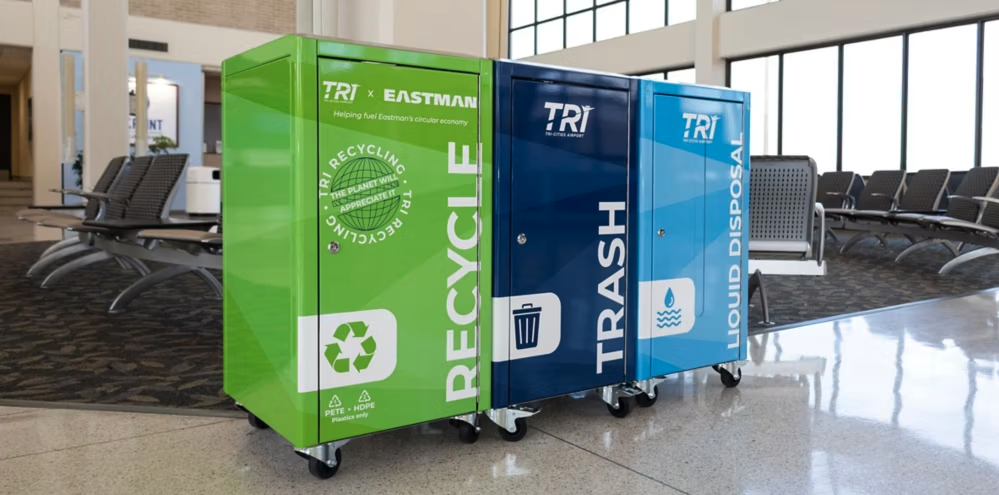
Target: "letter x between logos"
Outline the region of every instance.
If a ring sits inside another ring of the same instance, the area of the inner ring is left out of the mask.
[[[374,97],[373,90],[368,90],[368,96],[369,98]]]

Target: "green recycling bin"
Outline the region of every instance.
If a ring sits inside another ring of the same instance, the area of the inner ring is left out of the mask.
[[[374,47],[299,36],[285,36],[223,62],[224,387],[258,428],[272,428],[290,442],[318,477],[331,477],[341,465],[340,446],[353,437],[440,419],[470,417],[490,407],[491,314],[479,300],[491,301],[491,218],[482,205],[491,205],[492,62],[485,60]],[[470,419],[464,436],[478,433]]]

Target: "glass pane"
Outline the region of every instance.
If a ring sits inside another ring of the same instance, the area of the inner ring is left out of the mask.
[[[665,74],[662,72],[657,72],[655,73],[647,74],[639,76],[642,78],[661,81],[667,80],[665,78]]]
[[[563,15],[563,0],[537,0],[537,19],[539,22],[544,20]],[[539,45],[539,53],[540,51],[540,43]]]
[[[696,82],[696,76],[694,67],[689,69],[675,70],[667,72],[667,80],[671,82],[693,84]]]
[[[596,13],[597,24],[596,41],[600,41],[624,35],[626,31],[625,17],[626,13],[626,4],[623,2],[597,9]]]
[[[511,0],[510,27],[511,29],[523,26],[534,22],[534,0]]]
[[[760,155],[777,155],[777,143],[778,129],[777,122],[778,108],[779,56],[766,57],[746,60],[731,63],[731,88],[751,93],[750,153]]]
[[[778,0],[731,0],[731,11],[739,10],[766,4],[767,3],[772,3]]]
[[[516,59],[534,56],[534,26],[522,29],[511,32],[510,39],[510,59]]]
[[[665,25],[665,0],[631,0],[629,10],[629,33],[635,33],[661,27]]]
[[[819,173],[836,170],[837,154],[838,57],[838,47],[830,47],[793,53],[784,55],[783,117],[782,136],[782,155],[808,155],[816,161]]]
[[[563,49],[563,19],[557,19],[555,20],[546,22],[538,25],[537,30],[538,41],[537,46],[537,54],[546,53]]]
[[[982,166],[988,166],[992,167],[999,166],[999,124],[999,20],[985,24],[984,75],[984,85],[982,141],[983,146],[982,153]]]
[[[575,12],[581,10],[592,7],[593,5],[593,0],[566,0],[566,9],[567,13]]]
[[[902,59],[902,37],[883,39],[846,45],[844,49],[843,128],[843,170],[868,175],[877,170],[900,168]]]
[[[950,168],[956,170],[965,170],[973,166],[975,121],[977,46],[977,25],[968,25],[919,33],[910,36],[909,69],[908,122],[906,169],[910,171],[933,168]]]
[[[587,44],[593,42],[593,32],[594,28],[593,21],[593,10],[573,15],[567,17],[567,31],[566,48]]]
[[[697,0],[669,0],[669,15],[668,20],[670,25],[672,25],[695,20],[696,16],[696,6]]]

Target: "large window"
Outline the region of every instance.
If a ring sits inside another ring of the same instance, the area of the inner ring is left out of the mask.
[[[758,155],[778,155],[778,116],[779,70],[780,65],[778,56],[771,56],[731,63],[730,69],[730,87],[751,93],[750,134],[750,153]]]
[[[982,154],[981,165],[995,167],[999,166],[999,21],[986,23],[984,31],[983,104],[981,135]]]
[[[837,169],[838,47],[830,47],[793,53],[785,55],[783,73],[782,155],[808,155],[815,160],[820,173]]]
[[[968,25],[913,34],[909,38],[909,61],[908,114],[906,169],[910,171],[934,168],[966,169],[974,166],[976,106],[977,25]]]
[[[649,30],[673,24],[695,20],[697,0],[510,0],[509,7],[509,56],[514,59],[523,58]]]
[[[902,55],[903,41],[901,36],[845,45],[844,50],[842,147],[842,169],[865,175],[879,170],[899,168],[901,161]]]
[[[951,27],[926,29],[868,41],[846,42],[828,47],[734,61],[729,64],[730,87],[752,94],[751,131],[751,154],[805,154],[815,158],[820,172],[834,170],[852,171],[865,175],[877,170],[900,168],[911,171],[933,168],[965,170],[978,165],[999,166],[999,140],[989,138],[999,134],[999,20]]]

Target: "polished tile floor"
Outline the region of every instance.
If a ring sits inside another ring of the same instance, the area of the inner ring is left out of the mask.
[[[752,337],[741,386],[725,390],[712,370],[699,370],[671,378],[660,387],[661,397],[653,408],[636,410],[626,419],[614,419],[595,397],[547,401],[523,442],[507,443],[488,425],[476,445],[462,445],[447,424],[435,424],[358,439],[343,448],[343,469],[332,480],[313,480],[304,463],[273,431],[255,431],[240,419],[45,409],[0,408],[0,493],[510,493],[869,494],[999,494],[999,292],[990,292]]]
[[[26,242],[61,239],[61,232],[56,229],[37,227],[30,223],[18,220],[15,213],[24,207],[16,207],[0,206],[0,244]]]

